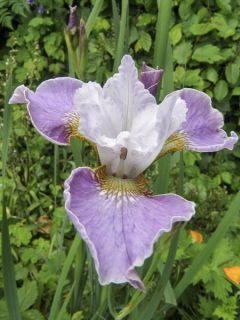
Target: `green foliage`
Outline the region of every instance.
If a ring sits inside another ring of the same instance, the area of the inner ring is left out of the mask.
[[[148,33],[144,31],[140,31],[139,34],[139,38],[135,45],[135,52],[137,52],[141,50],[142,49],[148,53],[151,47],[152,41],[151,37]]]
[[[213,63],[218,62],[223,60],[223,58],[221,54],[220,55],[220,51],[219,47],[209,44],[208,44],[196,48],[194,51],[192,58],[192,59],[197,61],[200,62],[204,62],[212,64]]]
[[[220,79],[214,87],[214,95],[217,100],[220,101],[224,99],[228,93],[228,86],[226,82],[227,81],[221,80]]]
[[[13,22],[14,18],[21,17],[25,17],[26,15],[29,11],[29,7],[26,0],[1,0],[0,5],[0,25],[9,29],[13,29]]]
[[[48,318],[55,291],[59,283],[59,278],[73,239],[73,230],[69,221],[65,219],[65,212],[63,208],[62,187],[64,181],[74,167],[72,155],[66,147],[59,150],[57,185],[54,185],[53,147],[32,129],[25,108],[20,106],[13,109],[12,135],[9,146],[9,162],[6,181],[7,211],[18,292],[22,318],[27,320]],[[173,50],[175,88],[190,87],[205,91],[212,97],[214,105],[224,113],[227,131],[237,129],[239,125],[240,70],[239,43],[240,36],[239,29],[240,5],[239,1],[223,0],[202,1],[186,0],[174,0],[170,31],[170,38]],[[15,65],[14,74],[16,84],[24,83],[34,89],[42,80],[56,76],[68,74],[67,58],[63,32],[64,25],[67,21],[69,1],[37,1],[46,8],[43,14],[36,13],[36,6],[30,7],[25,0],[1,0],[0,5],[0,23],[2,27],[2,46],[0,50],[1,92],[5,90],[6,74],[9,64]],[[185,174],[184,197],[197,203],[197,214],[181,233],[169,285],[175,287],[194,259],[201,251],[221,220],[234,194],[238,191],[240,183],[240,150],[238,145],[231,155],[226,151],[216,154],[184,153]],[[231,229],[208,261],[195,277],[193,282],[186,291],[175,310],[165,311],[163,303],[167,296],[164,295],[155,315],[162,315],[164,319],[214,319],[232,320],[239,317],[239,288],[232,285],[227,279],[223,271],[223,267],[240,263],[239,248],[240,219],[237,218]],[[118,31],[113,24],[111,2],[104,1],[103,7],[92,28],[87,44],[86,81],[95,80],[102,83],[110,76],[115,58],[116,42]],[[129,3],[129,16],[126,26],[126,37],[123,50],[135,56],[139,67],[143,60],[151,66],[156,32],[156,2],[147,0],[136,0]],[[91,318],[91,286],[88,275],[89,261],[83,269],[78,309],[74,308],[74,304],[71,297],[64,314],[64,319],[79,320]],[[69,273],[61,284],[63,293],[60,298],[61,306],[71,291],[74,280],[75,260],[67,265]],[[133,290],[122,286],[115,290],[117,313],[133,295]],[[179,171],[178,166],[178,155],[173,160],[169,192],[176,192]],[[160,278],[160,268],[156,268],[150,278],[151,287],[140,307],[150,301],[154,289]],[[159,245],[161,249],[161,259],[166,262],[170,241],[172,234],[162,236]],[[1,274],[0,279],[0,319],[9,319],[2,289],[3,283]],[[78,18],[82,17],[86,22],[90,12],[90,2],[82,0],[79,4]],[[82,153],[86,165],[97,165],[92,160],[92,151],[85,146]],[[190,229],[200,231],[203,235],[204,243],[194,243],[190,235]],[[100,318],[111,319],[109,309],[104,304],[98,309]],[[156,167],[148,173],[154,179],[159,172]],[[75,49],[78,45],[78,34],[71,38]],[[132,320],[140,318],[137,311],[129,316]],[[104,301],[104,292],[99,290],[99,299]],[[120,13],[118,0],[115,11]],[[139,270],[143,274],[147,271],[143,268]],[[174,302],[174,293],[169,288]],[[117,18],[114,25],[118,26]]]

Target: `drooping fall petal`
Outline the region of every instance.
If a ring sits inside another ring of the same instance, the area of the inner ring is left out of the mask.
[[[65,145],[69,143],[69,137],[77,133],[77,131],[79,124],[79,116],[73,104],[73,98],[76,91],[78,89],[82,86],[82,81],[67,77],[61,77],[42,82],[37,88],[35,92],[22,85],[16,88],[9,102],[10,104],[23,103],[27,104],[27,108],[32,122],[37,131],[41,134],[48,140],[56,144]]]
[[[226,132],[222,129],[224,124],[223,115],[217,109],[213,108],[210,97],[204,93],[198,90],[185,88],[181,90],[172,92],[169,96],[180,96],[185,101],[187,109],[187,114],[186,121],[180,126],[179,130],[175,131],[172,136],[169,137],[161,153],[163,154],[171,151],[184,150],[189,150],[201,152],[213,152],[221,150],[225,148],[231,150],[233,149],[234,145],[238,140],[236,133],[232,131],[230,137],[227,136]]]
[[[94,259],[95,265],[99,278],[101,284],[130,282],[133,286],[143,290],[144,286],[137,274],[135,267],[142,265],[145,259],[152,254],[154,244],[162,233],[170,231],[174,222],[181,221],[188,221],[194,213],[194,203],[186,200],[179,196],[173,194],[169,194],[157,196],[151,196],[147,191],[146,183],[143,177],[139,177],[135,179],[121,179],[106,175],[104,167],[94,171],[88,168],[79,168],[75,169],[65,183],[65,208],[75,227],[88,246]]]

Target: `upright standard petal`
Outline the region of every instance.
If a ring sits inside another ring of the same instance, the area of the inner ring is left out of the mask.
[[[38,86],[35,93],[22,85],[16,88],[9,102],[10,104],[21,103],[26,103],[29,114],[32,122],[37,131],[41,134],[48,140],[56,144],[65,145],[69,143],[69,136],[78,134],[79,119],[79,115],[73,105],[73,98],[76,91],[78,89],[82,86],[82,81],[66,77],[62,77],[45,81]]]
[[[239,140],[235,132],[231,132],[231,136],[229,138],[226,133],[222,128],[224,124],[223,116],[217,109],[213,108],[210,97],[206,94],[200,91],[193,89],[186,88],[172,93],[168,97],[180,96],[185,101],[187,109],[187,114],[186,121],[182,123],[179,129],[173,133],[166,142],[161,153],[162,155],[171,151],[189,150],[201,152],[213,152],[221,150],[225,148],[232,151],[234,144]]]
[[[186,111],[185,102],[179,97],[168,98],[158,109],[155,99],[138,79],[138,75],[137,70],[131,57],[127,55],[123,57],[118,73],[108,80],[102,89],[98,84],[91,82],[83,85],[76,93],[74,100],[75,105],[80,115],[81,119],[79,129],[80,133],[92,141],[97,144],[99,154],[101,163],[107,166],[110,173],[115,174],[120,177],[124,176],[133,177],[137,176],[142,172],[152,163],[159,153],[165,141],[174,130],[177,130],[181,123],[185,119]],[[176,117],[172,113],[176,109],[180,116]]]
[[[65,183],[65,207],[68,214],[75,227],[88,246],[94,259],[96,269],[99,276],[99,280],[102,285],[112,283],[121,283],[128,282],[135,287],[143,290],[144,286],[137,274],[135,267],[142,265],[145,259],[152,254],[154,244],[162,233],[170,231],[174,222],[181,221],[188,221],[194,213],[194,203],[188,201],[176,195],[171,194],[156,196],[151,196],[147,189],[146,182],[142,176],[135,179],[121,179],[106,175],[105,167],[102,167],[94,171],[88,168],[79,168],[75,169]]]
[[[148,66],[144,63],[142,64],[142,68],[140,76],[140,80],[144,85],[144,86],[155,98],[157,90],[157,89],[159,82],[160,81],[164,71],[161,69],[155,69]]]

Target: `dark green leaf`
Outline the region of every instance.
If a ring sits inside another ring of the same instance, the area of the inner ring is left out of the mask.
[[[227,81],[221,80],[219,80],[215,86],[214,89],[215,98],[219,101],[223,100],[226,96],[228,93],[228,86],[226,82]]]

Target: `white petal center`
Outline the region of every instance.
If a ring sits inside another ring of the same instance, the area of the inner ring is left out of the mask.
[[[96,83],[91,82],[84,84],[81,88],[77,90],[74,99],[75,105],[80,115],[80,119],[79,132],[95,143],[96,143],[100,158],[102,164],[106,165],[110,174],[122,177],[135,177],[145,170],[154,160],[162,149],[164,143],[169,136],[180,127],[181,123],[185,120],[187,111],[184,100],[177,96],[171,97],[166,97],[163,103],[157,106],[155,99],[138,79],[138,73],[131,56],[124,56],[119,68],[119,72],[107,81],[103,88]]]

